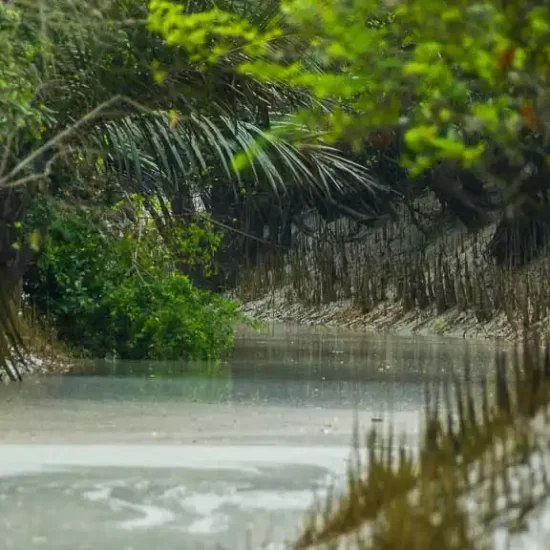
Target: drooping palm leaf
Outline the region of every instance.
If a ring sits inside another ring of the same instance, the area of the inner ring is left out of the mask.
[[[164,112],[153,116],[130,116],[115,122],[107,122],[97,127],[91,137],[93,145],[107,161],[111,169],[143,186],[154,185],[170,192],[169,186],[193,185],[198,177],[207,173],[213,178],[219,176],[237,186],[243,178],[252,183],[256,190],[282,195],[294,190],[302,191],[322,197],[340,192],[361,190],[374,193],[381,187],[370,174],[367,168],[348,158],[337,149],[320,143],[313,143],[299,147],[275,134],[267,132],[254,123],[235,120],[228,117],[211,117],[195,114],[174,122]],[[232,162],[237,154],[252,150],[261,141],[261,145],[250,158],[249,168],[242,174],[232,169]]]

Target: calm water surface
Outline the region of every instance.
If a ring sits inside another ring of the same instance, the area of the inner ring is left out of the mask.
[[[407,446],[417,445],[426,383],[442,380],[454,371],[460,373],[469,357],[474,378],[491,371],[494,345],[447,339],[405,338],[323,329],[276,326],[257,334],[244,330],[238,332],[236,349],[230,360],[216,367],[198,363],[86,362],[68,376],[28,377],[22,385],[0,386],[0,525],[3,549],[91,550],[258,549],[267,541],[279,544],[294,537],[304,512],[329,483],[344,479],[355,418],[362,427],[395,425]]]

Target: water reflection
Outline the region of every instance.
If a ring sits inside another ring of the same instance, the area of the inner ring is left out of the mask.
[[[0,387],[0,523],[4,549],[25,550],[38,544],[47,550],[135,549],[242,549],[250,539],[255,549],[265,540],[280,541],[293,537],[305,509],[310,506],[314,488],[325,487],[328,476],[345,474],[355,414],[363,427],[371,427],[371,420],[382,418],[381,430],[392,424],[412,449],[417,445],[426,384],[437,384],[452,374],[463,374],[465,361],[470,361],[474,380],[492,371],[494,345],[446,339],[406,338],[322,329],[276,326],[259,333],[239,331],[233,356],[218,364],[87,361],[65,376],[30,377],[23,383]]]
[[[422,402],[426,383],[440,382],[453,374],[463,376],[466,362],[470,363],[474,380],[491,373],[495,345],[470,342],[456,339],[400,337],[390,335],[364,334],[306,327],[274,326],[257,333],[244,329],[237,334],[235,350],[230,359],[217,364],[194,362],[156,362],[106,361],[84,362],[78,368],[45,389],[50,397],[61,396],[72,399],[182,400],[206,403],[224,402],[315,407],[360,407],[377,403],[383,408],[395,405],[401,409],[415,408]],[[108,385],[104,380],[105,376],[110,378]]]

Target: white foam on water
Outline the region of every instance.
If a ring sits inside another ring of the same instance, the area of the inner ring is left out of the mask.
[[[170,511],[160,507],[147,504],[138,504],[126,501],[112,496],[112,490],[114,485],[110,486],[102,484],[93,489],[83,493],[83,497],[89,501],[107,504],[113,510],[118,511],[125,509],[131,510],[137,513],[139,517],[129,520],[123,521],[118,523],[118,527],[128,530],[158,527],[168,524],[175,519],[175,515]]]
[[[100,487],[102,488],[97,488],[93,490],[87,491],[83,494],[84,498],[85,498],[93,502],[103,501],[109,499],[112,492],[112,489],[109,487]]]
[[[230,524],[230,518],[225,514],[221,514],[214,514],[200,518],[194,521],[187,527],[182,529],[182,531],[195,535],[209,535],[218,533],[229,530]]]
[[[246,446],[132,445],[9,445],[0,445],[0,476],[5,476],[73,467],[112,467],[185,468],[201,470],[231,470],[259,474],[258,467],[267,466],[300,465],[322,467],[338,475],[345,472],[350,453],[349,447],[335,446],[319,446],[311,447],[255,445]]]
[[[293,509],[302,510],[308,507],[313,503],[314,497],[312,491],[303,490],[301,491],[255,491],[251,492],[246,495],[236,495],[231,499],[231,503],[238,506],[243,509],[247,509],[252,510],[257,509],[277,511],[287,509],[291,510]]]
[[[302,510],[308,507],[313,503],[314,497],[313,491],[303,490],[296,491],[288,490],[281,491],[273,490],[259,491],[255,490],[242,494],[233,491],[223,495],[212,493],[193,494],[181,500],[180,505],[188,511],[201,515],[208,515],[214,513],[224,506],[234,506],[242,510],[280,511],[285,509],[292,510]]]
[[[142,514],[142,517],[122,522],[119,523],[120,527],[128,530],[158,527],[168,524],[175,520],[175,515],[170,511],[159,507],[148,505],[142,505],[132,504],[124,502],[124,506],[137,512]]]
[[[101,468],[120,468],[121,472],[110,472],[111,479],[99,482],[80,480],[70,486],[84,500],[117,513],[126,512],[125,516],[114,520],[112,527],[131,532],[167,528],[200,537],[216,535],[234,528],[235,519],[243,513],[252,515],[285,511],[304,511],[314,502],[314,490],[291,488],[287,489],[255,487],[257,479],[269,480],[271,467],[280,468],[297,466],[319,468],[325,471],[317,480],[308,481],[319,488],[325,486],[327,480],[345,474],[350,454],[349,447],[325,446],[308,447],[255,445],[245,446],[152,445],[30,445],[0,445],[0,476],[8,477],[16,475],[38,474],[38,479],[52,472],[65,472]],[[148,487],[152,480],[144,473],[125,481],[123,471],[131,468],[157,469],[163,478],[162,469],[181,469],[178,484],[156,494],[149,493]],[[236,473],[236,479],[231,475],[224,481],[210,478],[212,472],[223,470]],[[135,496],[126,497],[126,488]],[[205,479],[204,487],[199,481]],[[136,495],[136,491],[147,495]]]

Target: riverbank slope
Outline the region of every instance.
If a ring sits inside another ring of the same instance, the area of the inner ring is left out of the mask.
[[[264,296],[242,303],[240,309],[242,313],[258,321],[282,323],[294,323],[317,326],[329,326],[376,332],[389,332],[406,336],[414,334],[423,335],[443,335],[451,337],[499,339],[510,341],[518,339],[522,334],[509,323],[504,312],[485,322],[480,322],[472,311],[461,311],[456,307],[439,314],[436,307],[432,305],[423,310],[404,311],[400,303],[385,302],[366,313],[357,308],[351,300],[336,302],[315,306],[289,301],[284,290],[277,290]]]
[[[497,266],[486,250],[497,229],[496,221],[473,233],[446,216],[438,207],[424,198],[418,204],[418,209],[423,208],[423,226],[404,212],[395,220],[373,228],[360,228],[343,219],[329,224],[314,219],[307,234],[296,232],[293,247],[285,254],[266,256],[243,276],[233,297],[241,303],[241,311],[252,318],[263,321],[338,326],[371,331],[389,331],[401,334],[435,334],[469,338],[493,338],[512,340],[523,337],[526,331],[535,330],[545,334],[550,326],[550,252],[544,249],[527,267]]]

